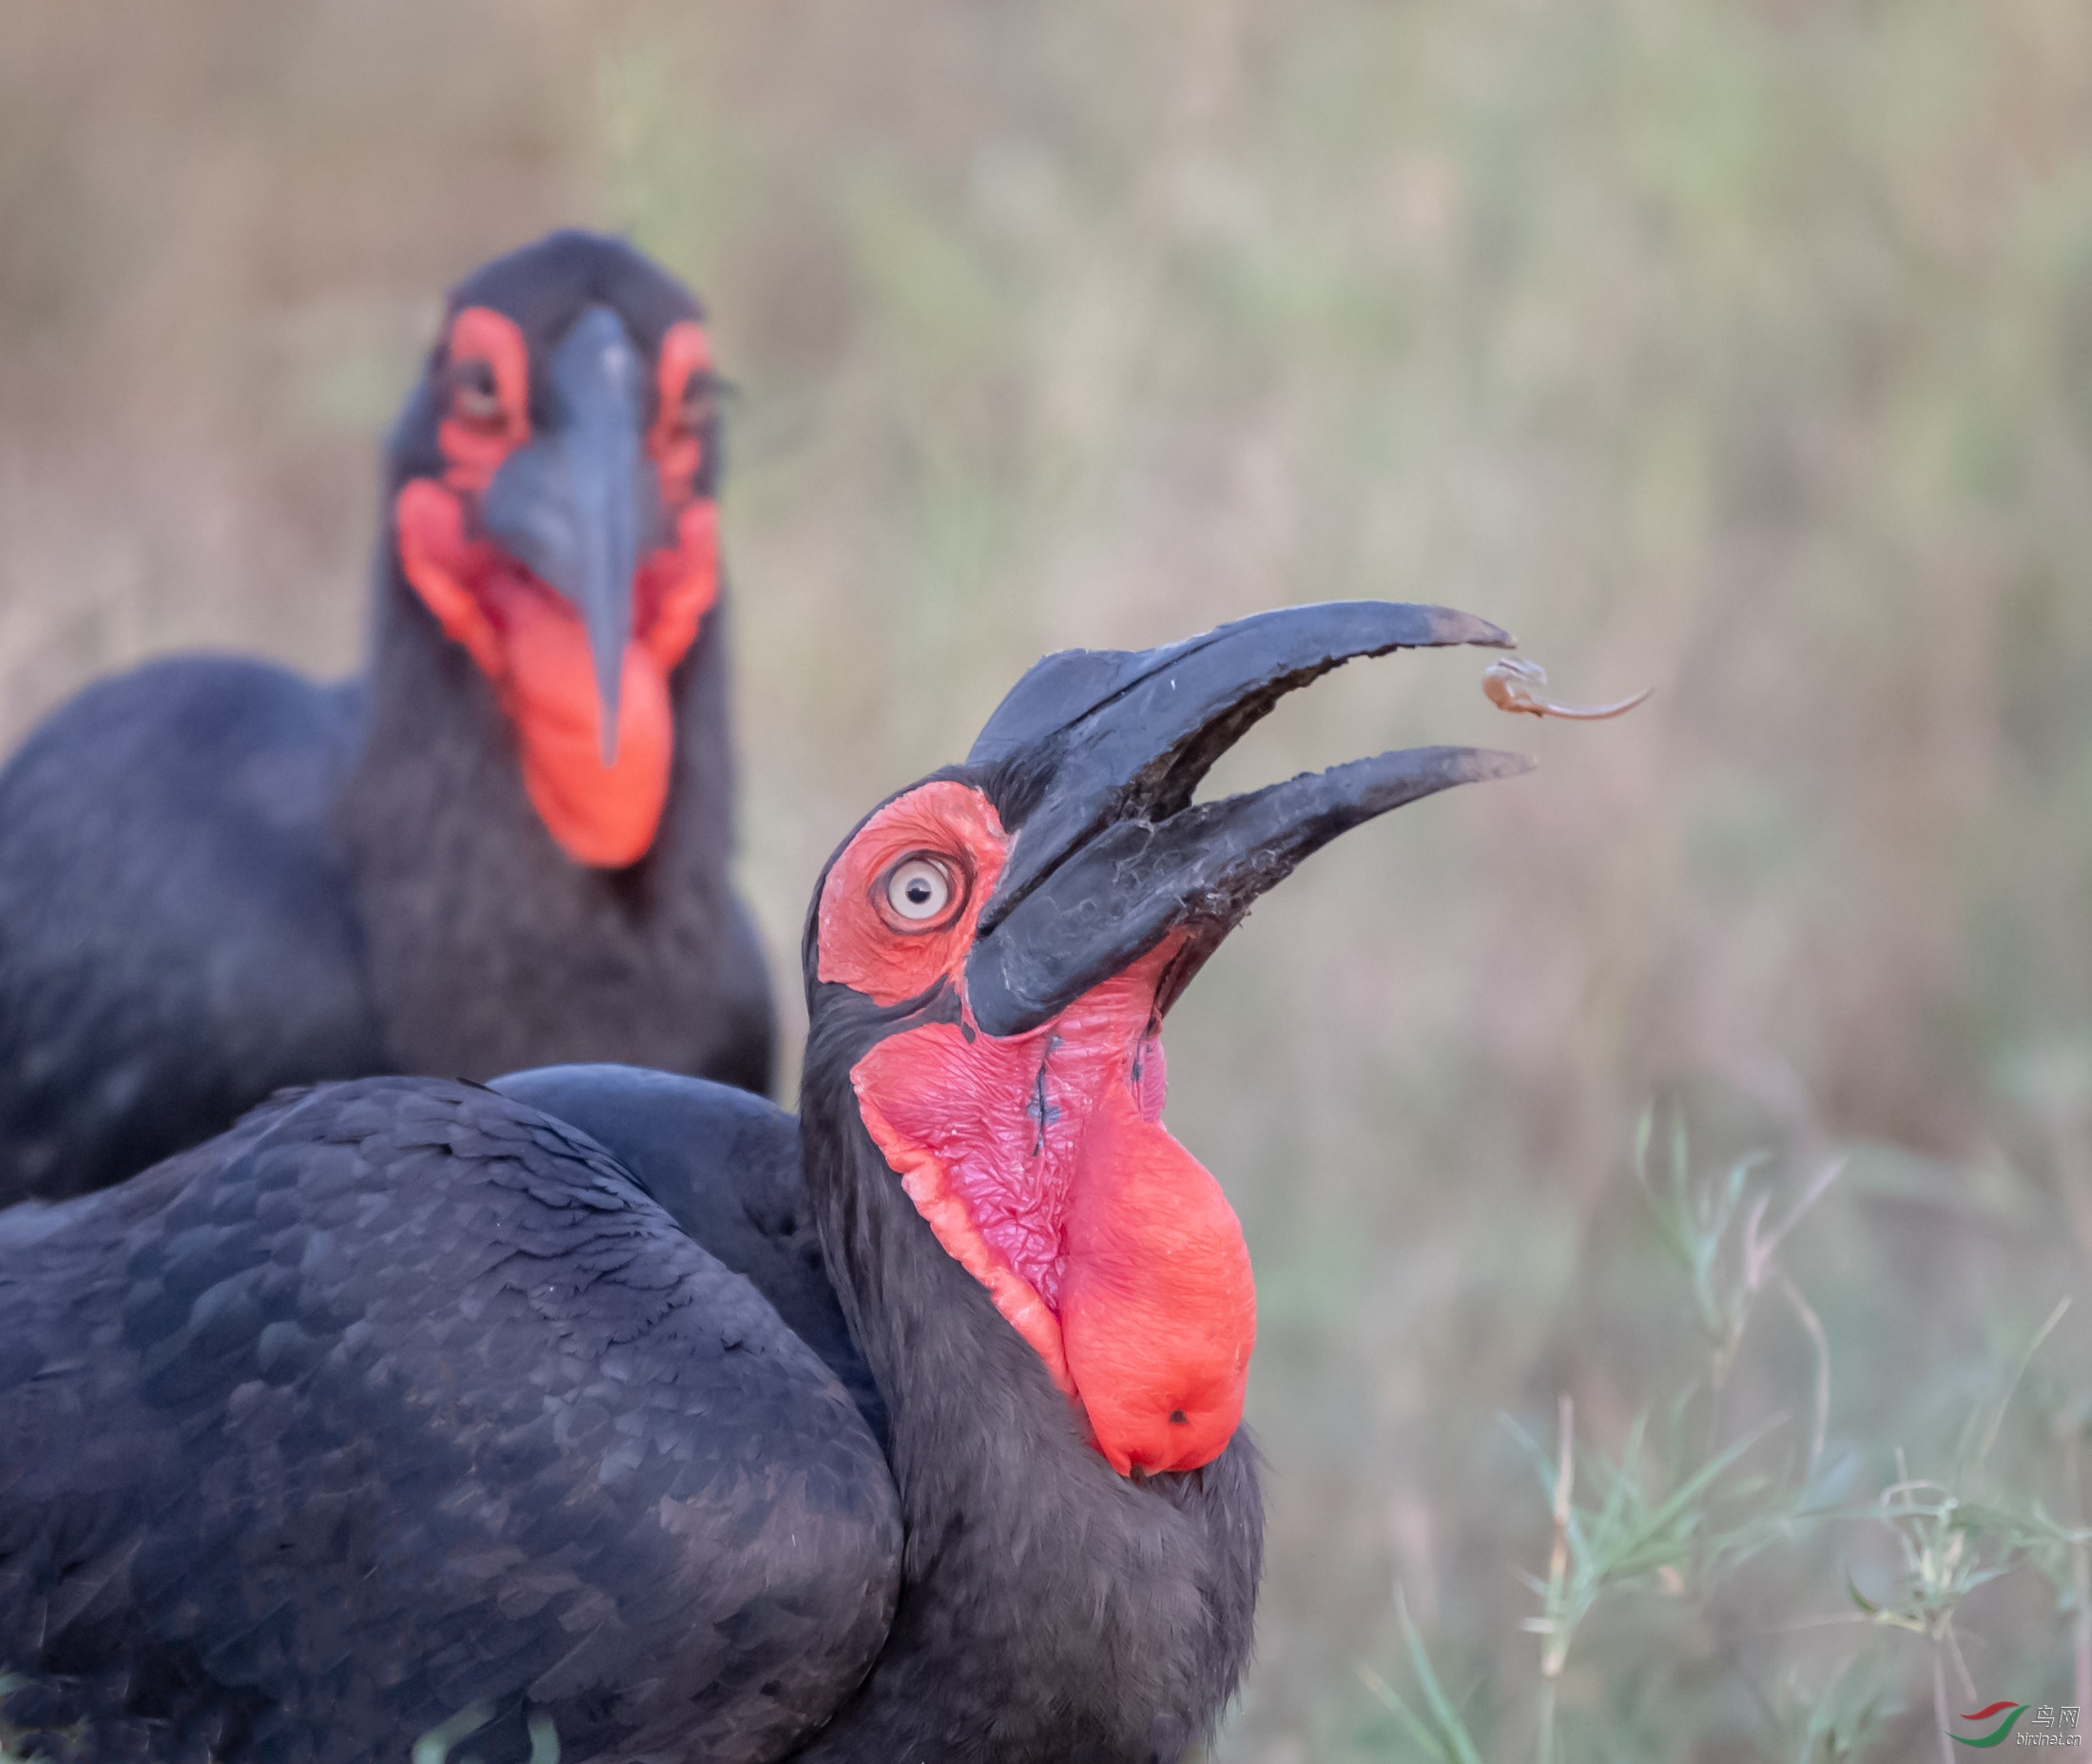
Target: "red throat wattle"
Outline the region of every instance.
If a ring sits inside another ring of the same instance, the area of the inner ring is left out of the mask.
[[[929,1023],[881,1040],[853,1068],[852,1082],[867,1130],[942,1247],[986,1288],[1001,1313],[1040,1356],[1057,1385],[1081,1405],[1099,1451],[1120,1474],[1191,1469],[1218,1456],[1239,1425],[1255,1328],[1254,1284],[1239,1223],[1214,1179],[1159,1123],[1167,1078],[1154,1012],[1158,983],[1182,940],[1175,935],[1035,1031],[1000,1039],[978,1032],[972,1021]],[[914,791],[875,815],[832,869],[820,910],[821,975],[892,1004],[948,978],[959,987],[979,904],[991,890],[1008,843],[987,800],[959,783],[939,782]],[[968,885],[955,918],[927,931],[898,933],[877,911],[876,890],[914,853],[958,853]]]
[[[710,366],[703,330],[692,320],[677,324],[664,337],[656,369],[661,417],[648,436],[672,541],[643,557],[633,581],[631,634],[623,658],[615,762],[602,764],[601,708],[586,628],[574,607],[480,533],[475,508],[504,458],[530,439],[528,347],[513,320],[478,306],[456,313],[447,336],[447,359],[484,361],[492,370],[498,406],[469,417],[453,410],[438,424],[443,477],[409,479],[395,500],[398,555],[405,578],[451,639],[466,649],[492,685],[517,735],[525,789],[550,833],[574,862],[593,867],[619,868],[635,862],[652,846],[667,798],[674,748],[668,676],[688,650],[718,592],[716,504],[694,494],[702,437],[674,426],[688,378]]]

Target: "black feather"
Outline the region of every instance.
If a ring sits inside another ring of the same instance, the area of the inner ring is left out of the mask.
[[[759,1097],[723,1086],[632,1067],[582,1065],[538,1069],[497,1078],[492,1088],[580,1129],[617,1156],[683,1229],[732,1270],[745,1276],[835,1374],[883,1444],[887,1425],[883,1400],[851,1337],[832,1285],[802,1176],[798,1118]]]
[[[44,724],[0,774],[0,1200],[100,1188],[218,1130],[277,1088],[344,1072],[383,1070],[386,1056],[342,865],[329,840],[325,814],[354,759],[358,720],[353,693],[324,690],[259,662],[198,657],[157,663],[88,688]]]
[[[86,1728],[92,1756],[397,1759],[416,1737],[475,1703],[494,1713],[473,1745],[490,1762],[529,1756],[528,1717],[551,1716],[566,1756],[778,1757],[855,1686],[888,1628],[901,1545],[893,1486],[877,1441],[838,1382],[756,1289],[691,1239],[592,1138],[519,1102],[456,1083],[379,1078],[323,1089],[258,1113],[234,1133],[108,1192],[0,1215],[0,1670],[27,1676],[4,1720],[48,1734]]]

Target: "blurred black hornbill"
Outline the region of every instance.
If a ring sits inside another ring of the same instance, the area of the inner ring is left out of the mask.
[[[621,242],[566,231],[484,266],[453,291],[442,335],[390,441],[373,662],[364,678],[328,688],[255,661],[202,656],[161,661],[91,687],[49,718],[0,774],[0,1202],[99,1188],[216,1132],[282,1085],[399,1071],[477,1077],[550,1060],[615,1059],[767,1089],[773,1010],[760,948],[727,881],[734,793],[716,538],[717,386],[699,309],[682,287]]]
[[[487,1760],[562,1759],[1175,1760],[1214,1722],[1248,1657],[1263,1536],[1254,1454],[1239,1426],[1255,1309],[1245,1241],[1216,1182],[1163,1128],[1162,1016],[1254,899],[1344,829],[1445,786],[1523,769],[1517,756],[1449,747],[1392,752],[1204,804],[1191,799],[1210,765],[1281,696],[1349,658],[1410,646],[1506,641],[1492,626],[1440,609],[1361,602],[1273,611],[1147,653],[1066,652],[1038,663],[995,712],[968,759],[887,801],[848,837],[818,884],[804,943],[810,1028],[800,1120],[719,1086],[619,1067],[555,1067],[495,1083],[372,1078],[274,1100],[226,1135],[111,1192],[0,1216],[0,1672],[16,1677],[0,1716],[40,1744],[88,1735],[101,1756],[377,1760],[442,1724]]]

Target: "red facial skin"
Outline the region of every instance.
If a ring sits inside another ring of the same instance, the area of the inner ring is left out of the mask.
[[[504,458],[530,439],[527,343],[512,320],[489,308],[472,306],[454,316],[445,339],[444,365],[485,361],[495,378],[495,408],[473,409],[455,386],[437,435],[445,464],[442,479],[410,478],[394,505],[399,558],[407,580],[451,639],[464,647],[489,679],[517,732],[527,792],[552,837],[577,863],[617,869],[637,861],[652,845],[667,796],[674,747],[668,676],[688,651],[718,592],[716,505],[693,492],[703,438],[682,420],[688,381],[709,367],[708,344],[695,321],[679,322],[664,336],[656,371],[660,413],[647,439],[675,543],[647,554],[634,575],[632,630],[622,665],[616,762],[601,764],[600,701],[585,627],[573,605],[496,547],[481,533],[476,506]]]
[[[1120,1474],[1195,1468],[1219,1455],[1239,1425],[1255,1327],[1253,1281],[1239,1224],[1213,1177],[1159,1125],[1166,1077],[1154,1010],[1157,983],[1182,940],[1174,935],[1036,1030],[1002,1039],[980,1033],[966,1010],[964,1024],[930,1023],[881,1040],[853,1068],[852,1082],[867,1130],[943,1248],[978,1280],[1086,1416],[1096,1447]],[[875,814],[832,867],[820,902],[820,976],[893,1005],[948,979],[964,998],[963,961],[1010,843],[986,797],[959,783],[940,780],[911,792]],[[922,925],[910,923],[888,902],[887,883],[897,867],[919,856],[935,860],[953,881],[952,904]]]

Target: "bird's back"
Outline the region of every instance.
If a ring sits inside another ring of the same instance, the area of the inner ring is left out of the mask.
[[[595,1064],[538,1068],[495,1079],[492,1088],[584,1132],[616,1156],[687,1233],[756,1288],[798,1337],[811,1347],[847,1390],[882,1444],[886,1435],[885,1405],[849,1331],[828,1273],[803,1178],[797,1116],[742,1089],[644,1068]]]
[[[77,1193],[116,1180],[225,1126],[278,1087],[385,1068],[362,970],[356,921],[325,817],[356,749],[358,707],[352,688],[322,688],[263,663],[203,655],[158,662],[92,686],[51,716],[0,772],[0,1201]]]
[[[569,1761],[598,1755],[779,1756],[862,1677],[889,1622],[901,1542],[896,1499],[879,1444],[837,1380],[755,1288],[692,1239],[591,1137],[522,1102],[452,1082],[376,1078],[271,1104],[229,1134],[108,1192],[0,1216],[0,1674],[20,1679],[3,1713],[16,1731],[86,1733],[92,1756],[393,1759],[443,1721],[487,1715],[473,1748],[491,1762],[531,1755],[530,1721],[551,1721]]]

